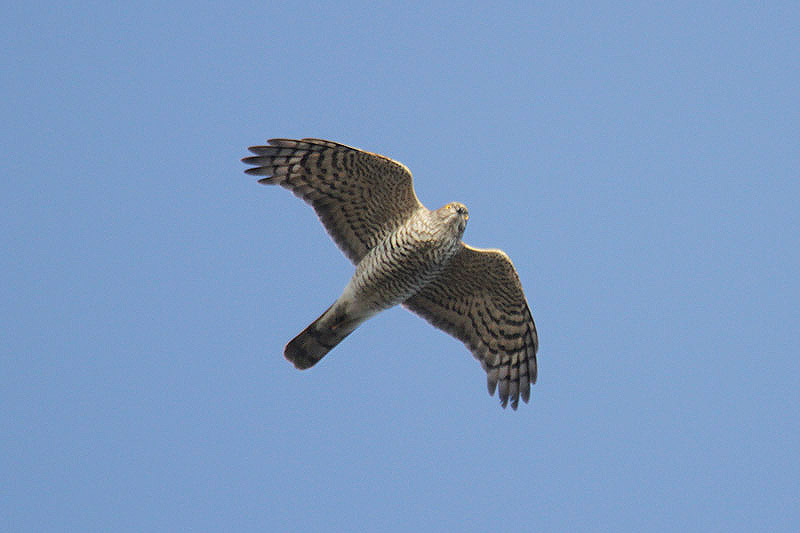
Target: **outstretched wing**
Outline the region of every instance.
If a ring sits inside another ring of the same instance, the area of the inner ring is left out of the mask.
[[[256,155],[242,159],[244,163],[255,166],[244,171],[249,174],[267,176],[258,183],[281,185],[311,204],[330,235],[351,261],[356,263],[389,233],[404,222],[414,211],[422,207],[415,194],[410,171],[400,163],[383,156],[329,141],[314,139],[291,140],[287,139],[270,139],[267,146],[255,146],[248,149]]]
[[[487,374],[489,393],[493,394],[499,382],[499,397],[504,408],[510,397],[512,409],[516,409],[520,395],[525,402],[529,400],[531,384],[535,383],[537,374],[536,357],[538,342],[536,329],[516,271],[509,257],[500,250],[483,250],[470,247],[462,243],[462,247],[440,276],[403,304],[408,309],[424,318],[436,327],[446,331],[465,343],[482,365]]]

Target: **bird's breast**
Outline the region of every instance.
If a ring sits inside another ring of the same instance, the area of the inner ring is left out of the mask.
[[[361,305],[375,311],[385,309],[403,302],[439,275],[449,260],[459,250],[460,242],[439,238],[435,232],[429,231],[422,225],[407,224],[389,235],[360,261],[347,288]]]

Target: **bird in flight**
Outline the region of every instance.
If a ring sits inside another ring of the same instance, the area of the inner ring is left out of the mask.
[[[461,241],[469,216],[466,206],[456,201],[435,210],[429,210],[416,198],[411,173],[403,164],[386,157],[330,141],[308,138],[300,140],[270,139],[267,145],[248,148],[253,155],[241,160],[251,166],[244,172],[262,177],[258,183],[285,187],[311,205],[334,241],[355,265],[355,272],[337,300],[325,312],[285,346],[284,355],[297,369],[309,369],[367,319],[392,306],[401,305],[464,343],[485,369],[490,396],[497,390],[502,406],[518,407],[519,399],[529,402],[530,386],[536,382],[538,336],[517,272],[508,256],[502,250],[473,248]]]

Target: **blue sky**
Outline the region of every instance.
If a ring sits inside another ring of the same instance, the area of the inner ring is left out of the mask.
[[[398,3],[86,3],[7,6],[2,37],[2,175],[0,206],[2,352],[0,438],[2,528],[11,531],[56,530],[486,531],[491,529],[576,530],[791,530],[800,522],[798,303],[800,164],[800,9],[796,3],[567,3],[402,5]],[[471,209],[465,242],[504,249],[516,263],[540,333],[539,378],[530,403],[505,412],[485,391],[485,375],[463,345],[402,309],[389,310],[366,323],[313,369],[300,373],[282,358],[283,345],[335,300],[353,270],[308,207],[286,190],[261,186],[243,173],[246,147],[276,136],[328,138],[397,158],[413,170],[418,197],[431,209],[457,199]]]

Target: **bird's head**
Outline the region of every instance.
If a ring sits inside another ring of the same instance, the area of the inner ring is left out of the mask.
[[[455,234],[456,238],[461,238],[466,227],[467,221],[469,218],[469,214],[466,206],[459,202],[452,202],[447,204],[443,207],[437,210],[437,214],[441,217],[449,229]]]

